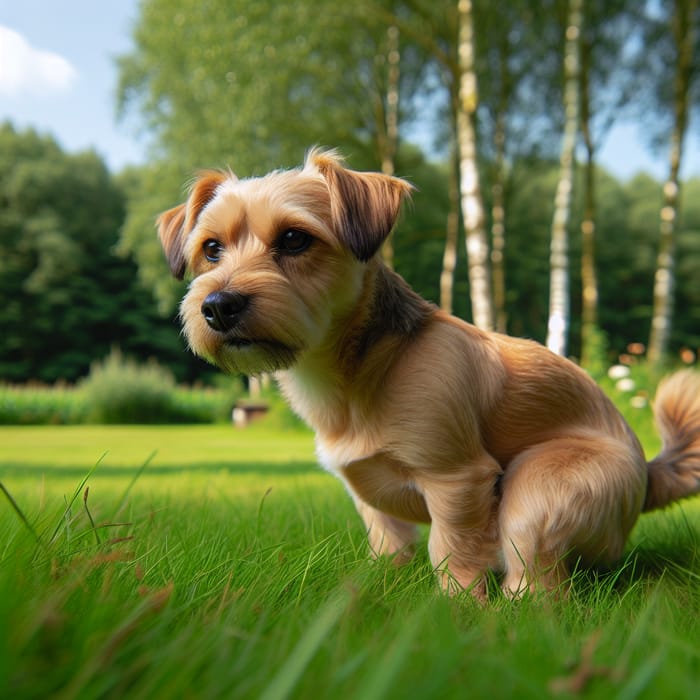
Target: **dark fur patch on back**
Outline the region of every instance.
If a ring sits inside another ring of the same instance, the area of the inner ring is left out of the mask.
[[[425,300],[410,288],[402,277],[385,267],[379,266],[371,306],[372,310],[363,333],[360,334],[356,348],[358,358],[362,358],[378,341],[387,336],[392,336],[409,340],[422,330],[431,316],[435,313],[436,307]]]

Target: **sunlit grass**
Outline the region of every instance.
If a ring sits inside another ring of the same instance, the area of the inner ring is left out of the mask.
[[[15,698],[402,698],[531,698],[554,697],[619,698],[693,698],[700,681],[700,563],[697,556],[700,527],[700,501],[642,517],[623,561],[610,573],[575,572],[569,598],[540,597],[513,603],[496,594],[485,608],[466,596],[448,599],[438,593],[424,545],[413,562],[402,568],[368,558],[362,524],[341,484],[316,466],[310,433],[255,426],[243,431],[224,426],[168,427],[0,428],[0,479],[29,526],[0,492],[0,695]]]

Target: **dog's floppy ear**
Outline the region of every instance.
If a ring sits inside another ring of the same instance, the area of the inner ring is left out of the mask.
[[[331,196],[331,214],[337,233],[357,258],[364,262],[368,261],[378,250],[393,228],[398,216],[403,198],[411,193],[413,186],[401,179],[379,173],[353,171],[344,167],[341,158],[333,151],[322,151],[314,149],[307,156],[305,167],[314,166],[326,180]]]
[[[158,217],[157,222],[159,237],[172,273],[178,279],[183,279],[186,267],[183,251],[185,238],[184,227],[186,212],[186,204],[183,203],[163,213]]]
[[[183,279],[186,268],[184,249],[187,236],[194,226],[201,211],[213,197],[218,186],[229,176],[217,171],[207,171],[199,176],[191,188],[187,201],[161,214],[157,220],[158,234],[173,275],[179,279]]]

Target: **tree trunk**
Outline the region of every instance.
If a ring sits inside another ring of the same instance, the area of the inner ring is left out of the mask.
[[[494,161],[494,181],[492,187],[492,221],[491,225],[492,241],[491,264],[492,264],[495,325],[497,332],[505,333],[507,329],[507,318],[505,306],[505,269],[504,265],[505,243],[505,207],[504,196],[505,162],[504,152],[505,146],[505,107],[501,106],[497,115],[494,137],[495,154]]]
[[[474,62],[474,44],[472,4],[471,0],[458,0],[459,24],[459,96],[457,108],[457,132],[459,148],[461,205],[465,228],[473,322],[478,327],[490,331],[494,327],[489,256],[489,249],[485,227],[485,218],[478,171],[476,135],[474,122],[478,102],[476,73]]]
[[[509,62],[513,49],[512,43],[508,32],[500,32],[498,36],[498,69],[499,79],[498,96],[494,118],[494,132],[493,137],[494,157],[491,220],[491,240],[492,244],[491,265],[493,280],[494,310],[496,331],[503,333],[507,332],[505,265],[506,230],[505,225],[505,191],[506,169],[505,157],[506,135],[506,120],[515,82]]]
[[[387,62],[388,66],[387,75],[386,105],[384,111],[384,133],[381,141],[381,162],[382,172],[387,175],[394,175],[395,169],[395,157],[398,146],[399,100],[400,64],[400,34],[398,26],[392,25],[387,28]],[[382,257],[387,266],[393,268],[394,249],[393,244],[393,234],[389,235],[382,247]]]
[[[582,244],[581,274],[582,280],[581,364],[588,368],[595,360],[597,335],[598,287],[595,265],[595,228],[596,212],[595,189],[595,147],[591,131],[590,90],[591,45],[581,44],[581,130],[586,150],[586,160],[584,176],[584,212],[581,226]]]
[[[452,313],[453,307],[454,274],[457,260],[457,245],[459,225],[459,161],[456,137],[453,132],[449,161],[448,186],[449,207],[446,224],[446,236],[442,270],[440,280],[440,308],[448,313]]]
[[[660,213],[660,238],[654,286],[654,299],[651,329],[648,352],[649,362],[658,366],[667,354],[672,324],[675,274],[675,235],[679,198],[679,175],[683,150],[683,143],[688,123],[689,91],[693,61],[694,37],[694,17],[698,9],[698,0],[676,0],[672,22],[672,30],[677,50],[674,84],[674,122],[671,140],[669,175],[663,189],[664,203]]]
[[[573,184],[575,149],[579,123],[579,71],[583,0],[569,0],[568,20],[566,31],[564,66],[565,81],[564,90],[564,102],[566,118],[560,156],[560,176],[555,198],[555,205],[551,234],[549,318],[546,344],[549,349],[560,355],[566,355],[569,323],[569,283],[568,232]]]

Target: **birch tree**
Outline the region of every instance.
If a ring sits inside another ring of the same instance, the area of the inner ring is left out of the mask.
[[[474,123],[478,100],[473,23],[473,9],[471,0],[458,0],[459,27],[458,46],[459,76],[459,96],[456,119],[459,150],[461,209],[465,227],[473,321],[477,327],[487,330],[494,330],[494,319],[489,260],[489,248],[485,225],[485,216],[478,169],[476,131]]]
[[[453,313],[453,300],[454,278],[457,259],[457,253],[459,222],[459,156],[453,127],[448,165],[448,198],[449,206],[446,219],[445,244],[440,279],[440,308],[448,313]]]
[[[143,172],[143,195],[130,202],[121,248],[137,257],[143,281],[152,282],[143,271],[152,269],[162,288],[158,293],[163,309],[172,309],[179,294],[166,275],[162,255],[151,232],[153,213],[164,209],[181,196],[182,179],[199,168],[229,166],[241,175],[265,172],[273,168],[298,163],[306,147],[315,143],[339,147],[359,169],[393,168],[399,125],[399,79],[414,75],[400,90],[410,103],[410,91],[420,78],[420,63],[393,48],[400,39],[374,8],[382,4],[391,20],[396,4],[391,0],[355,2],[340,7],[331,0],[276,2],[269,0],[144,0],[133,33],[133,50],[120,58],[119,108],[122,115],[137,115],[152,146],[150,172]],[[409,60],[409,69],[399,72],[398,61]]]
[[[560,174],[555,197],[555,205],[551,233],[550,264],[550,291],[548,324],[546,344],[549,349],[558,354],[566,355],[570,307],[569,294],[569,250],[568,229],[570,217],[576,143],[579,125],[580,97],[579,88],[580,52],[583,0],[569,0],[564,62],[565,83],[564,88],[565,123],[560,155]]]
[[[591,55],[592,47],[587,41],[581,45],[581,130],[586,152],[583,186],[584,192],[583,217],[581,225],[582,246],[581,265],[582,293],[581,328],[581,363],[587,367],[591,360],[591,354],[597,327],[598,289],[595,261],[595,238],[596,216],[595,193],[595,146],[592,133],[591,114]]]
[[[520,149],[530,145],[528,136],[513,123],[519,107],[525,113],[527,108],[520,98],[529,91],[528,78],[532,79],[535,56],[535,35],[541,41],[538,30],[542,21],[535,17],[530,0],[512,0],[508,3],[496,6],[483,2],[476,5],[475,23],[479,33],[478,57],[480,81],[479,100],[483,117],[479,132],[487,149],[486,159],[490,164],[490,189],[491,199],[490,214],[491,252],[490,259],[492,279],[495,329],[505,333],[507,324],[505,267],[506,243],[506,189],[511,166]]]
[[[518,34],[514,30],[513,12],[508,18],[508,30],[504,31],[502,15],[494,13],[491,8],[484,23],[479,25],[486,28],[488,32],[486,40],[489,46],[486,52],[489,80],[489,86],[494,93],[490,103],[487,107],[491,113],[492,127],[491,145],[493,150],[491,157],[492,164],[491,199],[491,250],[490,259],[492,279],[495,329],[499,332],[506,333],[506,318],[505,299],[506,295],[505,272],[505,250],[506,240],[505,217],[505,202],[507,118],[514,91],[514,78],[510,64],[512,51],[511,37]]]
[[[396,24],[391,24],[387,29],[386,74],[386,83],[385,100],[377,99],[377,123],[378,129],[377,138],[380,154],[382,172],[387,175],[393,176],[395,172],[395,158],[398,147],[399,131],[400,62],[400,30]],[[392,269],[394,252],[393,245],[393,233],[384,242],[382,249],[382,256],[385,263]]]
[[[672,324],[675,275],[675,240],[679,203],[680,184],[679,177],[683,152],[683,146],[688,124],[690,104],[690,92],[694,77],[694,55],[698,18],[699,0],[674,0],[670,20],[670,36],[672,40],[673,72],[673,93],[672,98],[673,122],[670,139],[669,174],[663,188],[664,201],[660,213],[659,246],[654,285],[654,295],[651,330],[648,349],[649,361],[658,365],[667,353]]]
[[[596,267],[596,240],[598,227],[596,182],[597,178],[596,164],[598,148],[616,119],[626,108],[636,90],[639,77],[634,73],[625,50],[633,36],[638,38],[640,8],[636,0],[587,0],[584,8],[580,47],[580,130],[585,151],[582,182],[583,214],[581,224],[581,363],[588,368],[597,359],[596,354],[600,354],[598,317],[599,285]]]

